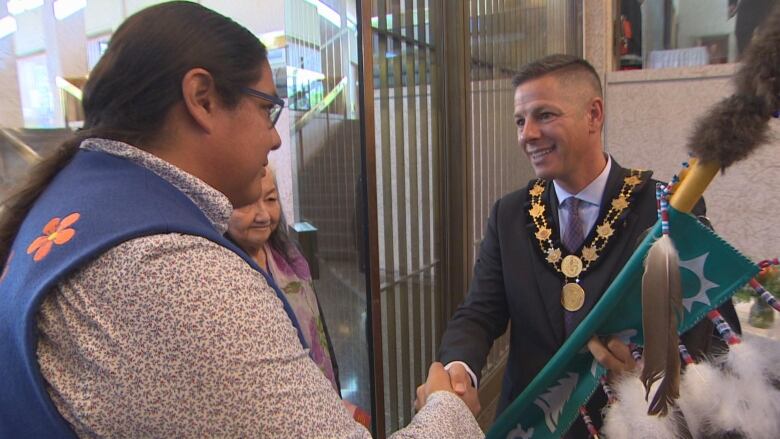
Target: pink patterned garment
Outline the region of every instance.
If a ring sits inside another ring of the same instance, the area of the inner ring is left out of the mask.
[[[314,288],[308,264],[304,257],[293,247],[291,248],[292,258],[289,262],[284,256],[266,244],[265,249],[269,270],[277,285],[284,293],[294,312],[310,350],[310,355],[323,373],[331,382],[335,389],[339,390],[333,367],[328,339],[326,335],[323,318],[320,313],[319,304]]]

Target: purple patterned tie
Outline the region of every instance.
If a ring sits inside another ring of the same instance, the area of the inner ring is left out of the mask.
[[[570,253],[574,253],[578,250],[584,239],[583,228],[583,224],[579,212],[581,200],[574,197],[569,197],[563,202],[563,206],[569,213],[568,218],[568,222],[564,230],[563,243]]]
[[[572,196],[563,201],[563,206],[568,212],[568,222],[562,237],[563,243],[570,253],[574,253],[578,250],[584,239],[583,226],[582,220],[580,216],[579,211],[581,200]],[[567,337],[575,328],[574,313],[564,309],[564,318],[565,330]]]

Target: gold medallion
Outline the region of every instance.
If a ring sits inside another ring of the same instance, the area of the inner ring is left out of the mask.
[[[536,232],[535,236],[538,240],[543,241],[549,239],[552,234],[552,230],[546,227],[542,227]]]
[[[585,246],[582,250],[582,259],[585,261],[590,262],[594,262],[598,257],[598,249],[589,246]]]
[[[544,214],[545,208],[543,204],[539,203],[535,203],[530,210],[530,215],[535,218],[542,216]]]
[[[561,252],[559,249],[551,248],[548,252],[547,257],[548,258],[546,258],[549,263],[554,264],[558,262],[561,258]]]
[[[542,184],[538,183],[530,190],[530,194],[533,196],[538,196],[542,194],[544,192],[545,188]]]
[[[567,311],[574,312],[578,310],[583,306],[585,299],[585,292],[577,283],[566,283],[562,289],[561,302],[562,305]]]
[[[566,277],[571,278],[577,278],[582,271],[583,267],[583,262],[578,256],[574,255],[569,255],[564,257],[561,263],[561,271]]]
[[[604,239],[606,239],[612,236],[614,232],[614,230],[611,226],[610,224],[606,223],[597,227],[596,231],[597,231],[598,236]]]
[[[639,177],[635,175],[630,175],[632,176],[626,177],[625,176],[624,183],[631,186],[635,186],[641,183],[642,181]]]
[[[612,208],[618,211],[621,211],[628,207],[630,203],[628,201],[625,197],[624,195],[620,195],[619,197],[613,200],[611,204]]]

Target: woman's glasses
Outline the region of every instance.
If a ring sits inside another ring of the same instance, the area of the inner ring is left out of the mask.
[[[251,96],[265,100],[273,104],[269,111],[269,118],[274,128],[285,105],[284,101],[280,98],[248,87],[242,87],[241,91]]]

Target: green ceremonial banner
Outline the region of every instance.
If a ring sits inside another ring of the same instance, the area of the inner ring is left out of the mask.
[[[599,387],[599,378],[606,372],[595,360],[586,348],[586,343],[594,333],[602,335],[617,334],[627,341],[642,345],[641,281],[644,271],[644,259],[651,245],[661,234],[660,220],[643,241],[596,305],[553,357],[516,400],[503,412],[487,435],[488,439],[518,438],[522,439],[559,438],[566,432],[578,415],[578,410]],[[758,267],[692,216],[670,208],[670,232],[680,258],[683,293],[684,317],[678,328],[680,333],[687,331],[706,315],[708,311],[719,306],[759,271]]]

